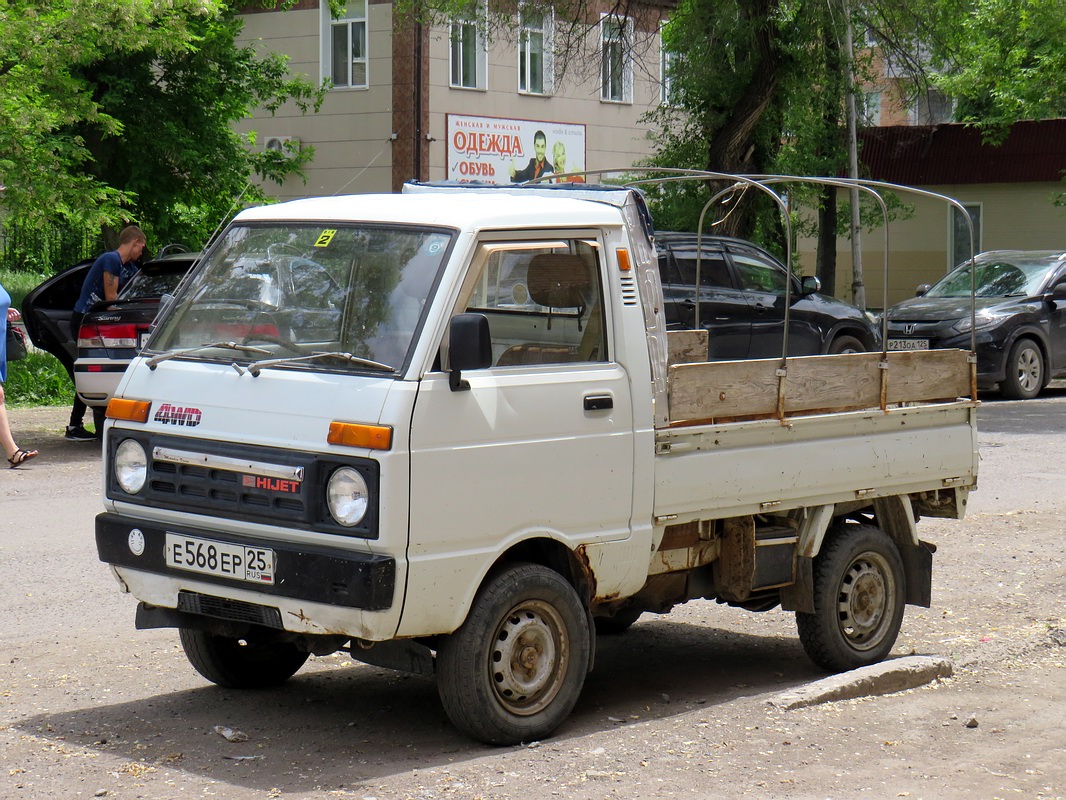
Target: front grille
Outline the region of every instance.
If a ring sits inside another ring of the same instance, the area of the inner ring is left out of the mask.
[[[279,609],[250,603],[185,591],[180,591],[178,597],[178,611],[231,621],[253,624],[283,630]]]
[[[135,439],[148,455],[148,473],[145,487],[136,495],[125,494],[109,473],[107,497],[130,503],[222,518],[265,522],[269,524],[363,538],[377,538],[379,465],[373,460],[157,434],[124,431],[108,438],[111,461],[122,440]],[[360,471],[370,491],[371,507],[359,525],[348,528],[338,525],[329,513],[325,500],[327,482],[334,471],[343,465]],[[197,459],[202,463],[183,463],[175,458],[175,453]],[[230,467],[235,461],[250,466],[237,469]]]

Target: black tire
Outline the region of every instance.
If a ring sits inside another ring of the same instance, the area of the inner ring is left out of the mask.
[[[581,692],[589,664],[591,642],[586,612],[574,588],[558,573],[536,564],[515,564],[490,578],[480,591],[464,624],[439,644],[436,662],[438,689],[445,711],[454,725],[468,735],[487,744],[510,745],[544,739],[568,717]]]
[[[834,338],[831,343],[828,352],[830,354],[855,353],[866,352],[868,348],[857,338],[850,335],[842,334]]]
[[[595,630],[598,635],[617,635],[626,631],[639,619],[643,612],[640,610],[630,610],[618,611],[615,615],[608,617],[595,617],[594,622]]]
[[[814,614],[797,612],[796,619],[800,638],[805,651],[812,661],[829,671],[843,671],[880,662],[891,652],[901,627],[905,602],[905,582],[902,559],[892,539],[879,528],[869,525],[843,524],[833,529],[814,565]]]
[[[218,636],[202,631],[182,627],[179,631],[182,646],[190,663],[207,680],[224,687],[238,689],[260,689],[280,685],[297,672],[309,657],[309,653],[299,651],[292,643]]]
[[[1006,376],[1000,387],[1002,395],[1010,399],[1031,399],[1036,397],[1047,383],[1043,353],[1034,340],[1022,338],[1015,342],[1010,349],[1005,365]]]

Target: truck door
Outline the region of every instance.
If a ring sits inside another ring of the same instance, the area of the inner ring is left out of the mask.
[[[451,392],[447,372],[430,372],[422,380],[411,423],[411,500],[408,598],[427,590],[445,606],[474,585],[497,554],[511,545],[530,538],[548,537],[570,545],[629,537],[633,490],[633,418],[628,375],[615,356],[609,308],[605,306],[604,259],[595,239],[531,239],[483,243],[476,251],[454,312],[485,314],[492,336],[493,366],[462,373],[470,389]],[[454,613],[453,607],[414,611],[421,616]],[[410,619],[405,605],[401,635]]]

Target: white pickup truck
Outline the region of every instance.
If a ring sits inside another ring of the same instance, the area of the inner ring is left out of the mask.
[[[915,523],[923,516],[961,517],[978,472],[972,361],[964,351],[873,353],[708,363],[705,332],[664,330],[655,254],[641,194],[627,189],[409,186],[403,194],[307,199],[243,211],[181,287],[109,405],[105,438],[104,511],[96,520],[97,552],[137,601],[137,627],[177,627],[189,661],[206,679],[226,687],[267,687],[288,680],[309,657],[343,650],[362,662],[436,675],[443,706],[458,729],[487,743],[508,744],[548,737],[570,712],[593,665],[596,633],[620,632],[645,612],[662,613],[693,598],[710,598],[758,612],[780,605],[796,612],[800,639],[814,662],[834,671],[886,658],[900,629],[905,603],[930,605],[932,546],[920,540]]]

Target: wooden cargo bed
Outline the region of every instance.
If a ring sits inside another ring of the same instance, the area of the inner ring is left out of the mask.
[[[670,360],[668,379],[670,427],[773,418],[786,419],[792,417],[879,408],[883,410],[908,404],[954,402],[961,398],[975,400],[975,364],[964,350],[936,350],[887,353],[887,360],[881,352],[736,361],[702,362],[707,351],[705,331],[672,331],[668,337]]]

